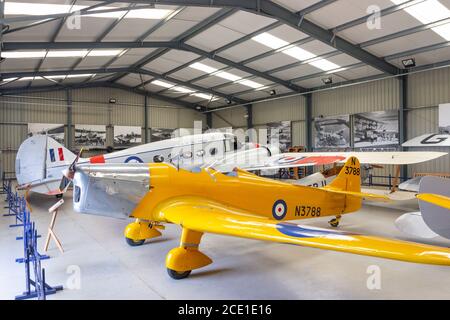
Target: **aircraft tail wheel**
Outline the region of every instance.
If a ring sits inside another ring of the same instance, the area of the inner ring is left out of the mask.
[[[330,219],[329,224],[333,227],[338,227],[339,225],[339,220],[336,218],[335,218],[331,220]]]
[[[190,275],[191,271],[192,270],[184,271],[185,272],[180,272],[167,268],[167,271],[170,277],[174,279],[178,280],[186,278]]]
[[[142,245],[145,241],[145,239],[143,240],[136,240],[138,241],[125,237],[125,239],[128,245],[133,246],[138,246]]]

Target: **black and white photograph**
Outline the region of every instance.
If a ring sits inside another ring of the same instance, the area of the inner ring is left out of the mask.
[[[315,135],[315,140],[314,144],[315,148],[345,148],[350,147],[350,115],[337,115],[339,116],[316,117],[314,121]]]
[[[278,144],[281,152],[287,152],[292,145],[291,132],[291,121],[281,121],[275,122],[267,123],[267,139],[269,144]]]
[[[88,125],[76,124],[75,127],[74,146],[91,147],[101,147],[99,148],[105,147],[106,143],[106,125]]]
[[[137,126],[114,126],[114,147],[129,147],[138,145],[142,143],[142,131],[141,127]]]
[[[164,140],[170,139],[174,137],[174,133],[175,129],[159,128],[151,128],[151,142],[159,141]]]
[[[28,136],[30,137],[36,135],[46,135],[56,140],[59,144],[64,144],[65,136],[64,124],[37,123],[28,123]]]
[[[444,104],[440,104],[439,107],[439,133],[442,134],[450,134],[450,103],[446,103]]]
[[[394,110],[390,111],[382,111],[354,114],[354,148],[361,148],[387,146],[395,146],[399,144],[399,135],[398,110]]]

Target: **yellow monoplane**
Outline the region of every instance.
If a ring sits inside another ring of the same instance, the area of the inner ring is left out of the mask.
[[[213,261],[198,249],[204,232],[299,245],[426,264],[450,265],[450,249],[341,231],[304,226],[287,221],[333,215],[338,220],[342,214],[354,212],[360,209],[363,198],[386,199],[384,196],[360,193],[360,165],[357,158],[350,157],[336,179],[328,186],[321,188],[299,186],[260,177],[240,169],[224,174],[209,168],[188,171],[180,170],[170,164],[96,164],[75,168],[73,201],[75,210],[80,212],[126,218],[133,217],[136,221],[128,225],[125,231],[125,237],[130,244],[138,245],[149,239],[160,236],[166,222],[181,225],[182,229],[180,245],[169,252],[166,259],[166,267],[171,278],[180,279],[187,277],[191,271],[209,265]]]

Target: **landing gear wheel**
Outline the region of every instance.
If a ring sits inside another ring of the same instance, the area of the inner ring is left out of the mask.
[[[145,241],[145,239],[143,240],[136,240],[138,241],[125,237],[125,239],[128,245],[133,246],[138,246],[142,245]]]
[[[333,219],[329,221],[329,224],[333,227],[338,227],[339,225],[339,220],[337,218],[333,218]]]
[[[192,270],[184,271],[185,272],[180,272],[167,268],[167,271],[170,277],[174,279],[178,280],[186,278],[190,275],[191,271]]]

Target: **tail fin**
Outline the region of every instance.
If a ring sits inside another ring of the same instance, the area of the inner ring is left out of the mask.
[[[344,209],[343,213],[356,211],[360,209],[362,203],[362,199],[366,198],[374,200],[382,200],[387,201],[389,200],[388,196],[365,193],[361,193],[361,172],[359,160],[355,157],[350,157],[345,164],[338,175],[329,185],[322,188],[333,193],[342,194],[346,196],[345,199]]]
[[[52,138],[42,135],[35,135],[25,140],[20,146],[16,156],[16,174],[19,185],[26,185],[33,191],[40,193],[51,193],[58,189],[60,181],[62,177],[62,170],[66,169],[75,158],[76,156],[62,145]]]
[[[47,143],[46,147],[47,151],[46,162],[46,168],[60,167],[62,165],[71,164],[77,156],[61,144],[52,138],[47,136]]]
[[[361,173],[360,164],[359,160],[355,157],[350,157],[345,164],[338,175],[328,186],[329,189],[335,189],[343,191],[357,192],[361,192],[361,176],[360,178]]]

